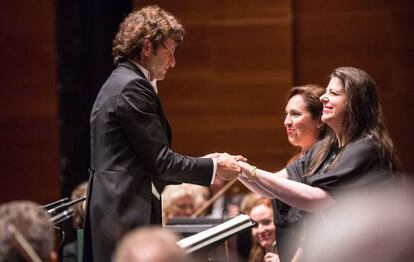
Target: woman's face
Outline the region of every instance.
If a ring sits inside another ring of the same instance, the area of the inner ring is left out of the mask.
[[[189,195],[184,195],[172,203],[171,207],[171,211],[169,214],[169,218],[178,217],[188,217],[192,215],[194,211],[194,205],[193,198]]]
[[[308,150],[317,140],[319,136],[321,131],[322,121],[318,118],[314,119],[309,111],[308,112],[307,106],[302,96],[303,95],[295,95],[289,99],[285,110],[286,116],[284,122],[286,129],[289,142],[293,145],[300,147],[304,151]]]
[[[347,99],[342,82],[338,78],[332,77],[326,89],[326,91],[320,98],[321,103],[322,101],[323,107],[321,120],[333,129],[337,136],[341,130],[346,108],[346,103]]]
[[[257,222],[257,226],[252,229],[252,235],[254,239],[259,245],[268,250],[270,250],[275,240],[275,226],[273,220],[273,209],[263,204],[253,207],[250,213],[250,217]]]

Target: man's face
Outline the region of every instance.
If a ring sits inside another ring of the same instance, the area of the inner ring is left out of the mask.
[[[171,39],[167,39],[163,44],[159,46],[157,50],[152,49],[152,51],[147,58],[147,64],[146,69],[150,72],[150,76],[151,80],[163,80],[168,69],[175,66],[175,42]]]

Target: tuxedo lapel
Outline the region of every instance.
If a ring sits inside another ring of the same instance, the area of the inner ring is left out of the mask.
[[[161,101],[158,95],[152,87],[152,86],[151,82],[147,79],[142,71],[133,63],[129,61],[125,61],[120,64],[120,65],[128,68],[132,70],[138,74],[141,77],[147,80],[149,84],[151,92],[154,94],[154,97],[158,107],[158,112],[162,126],[166,133],[169,143],[169,145],[171,145],[172,137],[172,133],[171,128],[167,119],[164,112]]]

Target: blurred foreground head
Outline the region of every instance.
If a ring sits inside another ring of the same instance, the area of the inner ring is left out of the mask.
[[[11,224],[17,231],[19,232],[28,243],[33,250],[42,261],[53,261],[57,259],[56,253],[54,252],[55,238],[53,226],[49,220],[50,218],[38,204],[30,201],[14,201],[0,205],[0,261],[16,262],[19,261],[27,261],[19,250],[19,245],[15,239],[16,234],[9,230]]]
[[[412,181],[403,188],[397,187],[365,192],[360,192],[344,198],[328,212],[322,215],[324,219],[311,224],[305,247],[305,261],[316,261],[320,262],[329,261],[400,261],[414,261],[414,207],[413,203],[414,195],[414,187]]]
[[[184,250],[176,244],[178,237],[172,232],[166,229],[163,229],[159,227],[146,227],[137,229],[126,235],[119,244],[116,250],[113,261],[116,262],[171,262],[169,261],[178,262],[184,262],[186,258],[186,254]]]

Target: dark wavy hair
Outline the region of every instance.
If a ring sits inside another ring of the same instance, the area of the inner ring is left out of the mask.
[[[141,9],[134,11],[127,16],[121,24],[113,42],[113,46],[112,50],[114,63],[117,64],[128,59],[135,59],[139,60],[141,51],[146,40],[151,42],[155,51],[169,38],[175,41],[176,47],[181,45],[185,32],[183,27],[177,19],[170,13],[155,5],[152,6],[147,6]]]
[[[394,145],[384,124],[383,115],[379,101],[376,83],[370,75],[361,69],[350,67],[339,67],[332,72],[329,78],[336,78],[340,80],[342,84],[347,97],[344,117],[339,136],[344,139],[344,147],[362,136],[370,138],[376,146],[379,153],[380,161],[391,170],[397,171],[400,165],[395,150]],[[339,147],[337,137],[333,131],[329,129],[327,134],[318,150],[312,156],[307,175],[313,175],[318,168],[326,158],[330,150],[335,149]],[[330,167],[334,166],[335,160]]]

